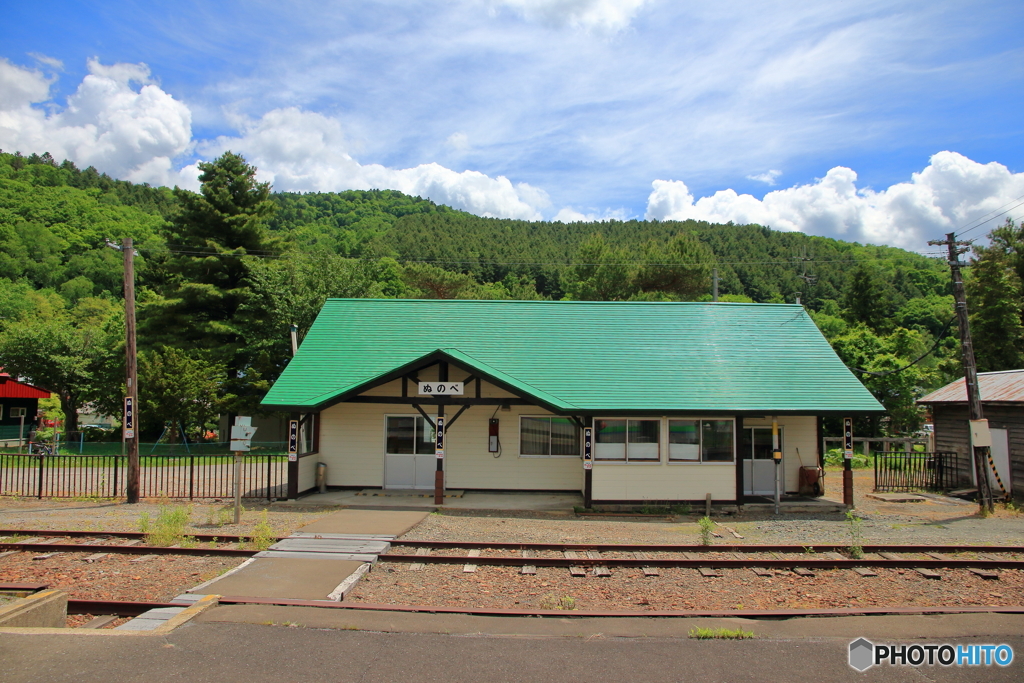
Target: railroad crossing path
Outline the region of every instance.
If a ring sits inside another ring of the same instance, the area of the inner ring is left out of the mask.
[[[186,595],[209,594],[236,596],[317,600],[340,599],[370,567],[380,554],[389,551],[391,541],[410,530],[427,516],[428,511],[346,510],[333,513],[310,524],[221,577],[190,589]]]

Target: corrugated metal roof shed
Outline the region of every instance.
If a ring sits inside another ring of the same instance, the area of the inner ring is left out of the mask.
[[[768,304],[609,302],[539,302],[452,300],[328,300],[297,353],[262,403],[267,408],[316,411],[354,394],[397,369],[438,352],[559,412],[640,411],[831,412],[880,412],[883,408],[839,359],[801,306]]]
[[[978,381],[982,402],[991,403],[1019,403],[1024,402],[1024,370],[978,373]],[[965,380],[961,378],[933,392],[918,400],[922,404],[949,403],[967,403]]]
[[[30,399],[49,398],[51,394],[47,391],[40,389],[28,384],[17,381],[12,378],[5,372],[0,375],[0,398],[25,398]]]

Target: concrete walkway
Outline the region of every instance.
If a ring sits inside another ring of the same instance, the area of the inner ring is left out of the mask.
[[[427,516],[428,511],[358,510],[341,510],[313,522],[220,578],[193,588],[188,593],[273,598],[290,598],[315,600],[340,599],[342,586],[350,590],[354,583],[347,580],[377,560],[375,555],[387,551],[392,540],[410,530]]]

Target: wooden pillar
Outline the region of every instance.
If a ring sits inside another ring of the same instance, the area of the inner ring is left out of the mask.
[[[735,476],[736,482],[736,499],[737,505],[743,505],[745,501],[745,487],[743,467],[744,463],[744,449],[749,447],[746,441],[743,425],[743,416],[736,416],[735,421],[735,426],[736,430],[735,441],[736,446],[734,455],[736,464],[736,472]]]
[[[593,484],[593,477],[592,460],[590,468],[584,468],[584,507],[588,509],[592,506]],[[593,430],[594,423],[593,416],[585,416],[584,421],[585,427]],[[592,433],[592,438],[591,447],[593,450],[593,445],[597,435]]]
[[[443,505],[444,499],[444,457],[439,455],[436,460],[435,482],[434,493],[434,505]],[[448,382],[448,363],[445,361],[440,361],[438,365],[438,382]],[[439,425],[438,429],[442,445],[446,448],[446,436],[443,425]],[[443,418],[445,406],[442,403],[437,406],[437,418]]]
[[[295,500],[298,496],[299,474],[298,456],[295,461],[289,461],[287,465],[287,491],[286,496],[288,500]],[[301,415],[298,413],[292,413],[289,419],[300,421],[300,435],[301,433]],[[302,450],[301,445],[301,437],[298,441],[298,455],[301,455]]]

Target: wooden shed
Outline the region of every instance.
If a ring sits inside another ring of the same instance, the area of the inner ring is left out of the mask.
[[[1024,369],[998,372],[978,373],[978,379],[983,415],[989,422],[993,440],[992,457],[1003,486],[1016,497],[1024,498]],[[969,424],[968,403],[964,379],[959,379],[919,399],[918,403],[929,407],[933,415],[935,451],[958,452],[961,471],[959,477],[964,486],[975,484]],[[991,476],[993,494],[1000,496],[999,482]]]
[[[40,398],[49,398],[51,393],[12,378],[9,374],[0,372],[0,442],[17,444],[17,441],[26,439],[31,428],[35,423],[38,410],[38,402]]]
[[[774,492],[775,466],[771,456],[773,418],[780,427],[784,492],[797,492],[801,467],[819,466],[822,415],[844,416],[882,412],[882,407],[843,364],[800,305],[707,303],[429,300],[328,300],[295,356],[262,402],[266,409],[288,411],[303,419],[303,455],[293,467],[292,494],[311,489],[317,462],[327,464],[327,484],[333,487],[485,490],[578,491],[595,503],[675,502],[712,500],[733,503]],[[585,463],[584,429],[592,429],[592,461]],[[435,424],[444,416],[443,449],[436,442]]]

